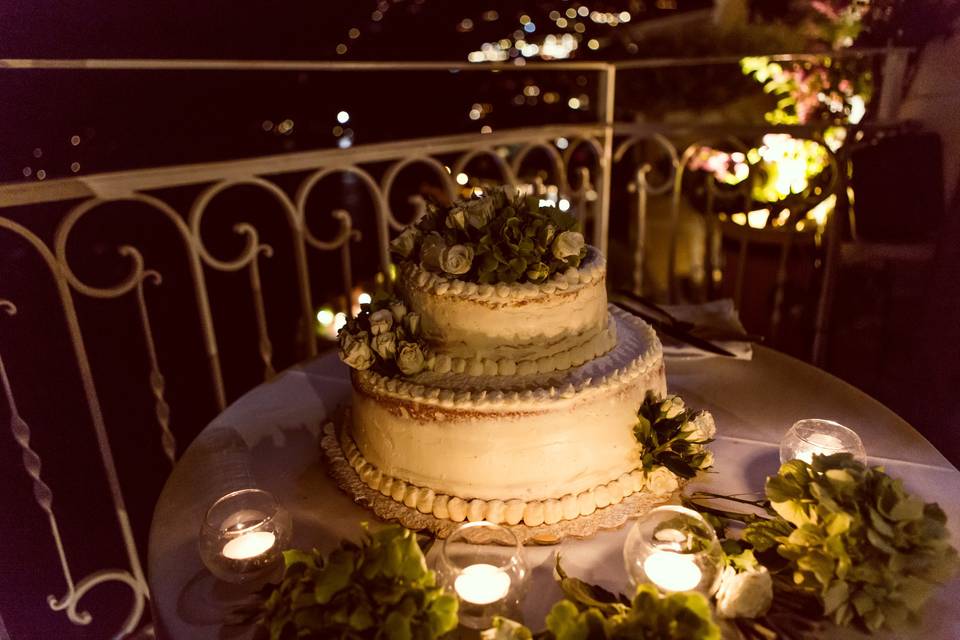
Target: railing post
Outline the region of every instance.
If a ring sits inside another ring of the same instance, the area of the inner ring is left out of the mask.
[[[601,163],[601,179],[599,215],[594,221],[594,237],[593,242],[603,254],[607,253],[611,192],[615,106],[616,65],[611,63],[607,65],[600,79],[599,92],[599,104],[604,126],[603,155]]]

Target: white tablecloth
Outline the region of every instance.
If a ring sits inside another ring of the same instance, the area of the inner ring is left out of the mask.
[[[323,418],[350,395],[346,369],[332,354],[290,369],[243,396],[205,428],[177,463],[156,505],[149,541],[148,576],[156,625],[162,638],[251,638],[252,629],[223,626],[223,612],[245,596],[242,589],[216,582],[202,566],[195,544],[205,508],[215,499],[236,487],[238,471],[224,458],[224,444],[230,437],[243,439],[252,452],[250,474],[257,485],[273,493],[294,516],[294,546],[330,549],[343,537],[357,538],[360,522],[374,517],[337,489],[324,470],[317,441]],[[765,477],[778,468],[778,443],[785,430],[797,419],[810,417],[831,418],[857,430],[862,437],[872,464],[883,464],[892,475],[902,478],[909,490],[938,503],[947,511],[955,548],[960,546],[960,473],[915,430],[875,400],[826,373],[787,356],[759,346],[752,361],[718,358],[667,361],[668,388],[683,396],[689,406],[712,410],[718,425],[714,472],[693,487],[721,493],[761,492]],[[523,607],[527,624],[540,629],[547,609],[562,595],[553,580],[554,552],[560,552],[569,574],[625,592],[627,582],[620,553],[627,528],[580,541],[566,541],[556,547],[527,547],[527,561],[533,569],[531,587]],[[914,637],[960,639],[960,579],[953,580],[930,601],[922,628],[910,634]],[[838,630],[830,636],[847,638],[858,633]]]

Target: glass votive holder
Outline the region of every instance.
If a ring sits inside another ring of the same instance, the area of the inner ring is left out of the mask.
[[[861,439],[855,431],[836,422],[824,419],[806,419],[795,422],[780,442],[780,458],[781,464],[794,459],[798,459],[810,463],[814,454],[829,455],[839,453],[850,453],[859,462],[866,465],[867,459],[865,450]]]
[[[710,597],[718,588],[723,566],[723,553],[715,532],[711,525],[696,511],[678,505],[668,505],[654,508],[636,522],[627,536],[623,551],[624,561],[629,578],[633,586],[649,582],[665,592],[698,591]]]
[[[292,528],[292,523],[289,513],[283,509],[271,494],[263,490],[251,488],[235,491],[220,498],[207,510],[201,529],[198,544],[201,559],[214,576],[227,582],[236,583],[252,582],[265,577],[278,570],[283,565],[282,552],[289,544]]]
[[[504,527],[490,522],[480,521],[460,524],[443,543],[437,568],[438,579],[442,585],[459,598],[459,624],[472,629],[488,629],[494,616],[504,616],[520,621],[520,603],[523,597],[528,573],[521,546],[515,534]]]

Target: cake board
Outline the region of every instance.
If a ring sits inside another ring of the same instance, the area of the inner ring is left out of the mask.
[[[376,516],[385,521],[398,523],[411,530],[428,532],[440,539],[448,537],[461,523],[439,518],[407,506],[369,487],[360,477],[348,460],[343,450],[340,437],[350,424],[350,412],[348,406],[336,411],[332,421],[325,424],[320,445],[327,463],[329,473],[341,490],[352,496],[355,502],[371,510]],[[643,515],[655,507],[670,502],[673,494],[655,495],[638,492],[622,499],[619,503],[598,509],[591,514],[570,520],[536,526],[501,524],[516,535],[521,544],[557,544],[566,538],[582,539],[590,537],[600,531],[618,529],[632,519]]]

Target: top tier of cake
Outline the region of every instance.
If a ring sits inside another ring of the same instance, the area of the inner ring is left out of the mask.
[[[591,247],[579,268],[570,268],[540,284],[524,283],[487,285],[461,281],[426,271],[412,262],[402,264],[398,273],[398,291],[410,308],[420,314],[422,337],[439,356],[442,368],[446,358],[474,363],[479,362],[506,374],[567,369],[604,353],[615,345],[615,329],[609,318],[605,285],[605,260],[600,252]]]

